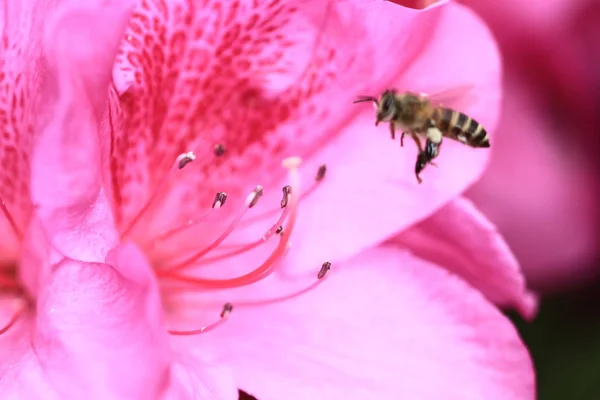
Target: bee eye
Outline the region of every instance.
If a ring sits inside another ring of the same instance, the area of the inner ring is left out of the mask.
[[[388,96],[383,100],[382,105],[382,111],[386,113],[389,112],[393,105],[393,98],[390,96]]]

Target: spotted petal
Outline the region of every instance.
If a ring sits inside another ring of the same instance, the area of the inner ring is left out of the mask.
[[[470,86],[474,97],[461,108],[493,131],[496,123],[499,98],[499,57],[493,39],[481,21],[467,9],[445,1],[419,12],[389,2],[340,0],[323,7],[319,1],[211,2],[209,7],[193,8],[189,2],[160,3],[152,1],[142,2],[131,22],[114,75],[111,114],[111,150],[106,159],[108,179],[120,229],[126,230],[156,192],[160,195],[150,211],[146,213],[133,236],[143,241],[195,218],[209,209],[217,190],[229,194],[228,206],[218,212],[222,216],[230,216],[257,183],[265,187],[265,208],[278,204],[279,188],[289,182],[282,180],[281,159],[296,154],[305,158],[304,175],[309,182],[321,162],[330,166],[327,178],[311,197],[302,201],[303,214],[292,240],[301,244],[296,263],[311,266],[325,258],[347,258],[426,217],[460,193],[480,175],[486,163],[487,150],[466,148],[457,143],[446,143],[437,170],[431,166],[424,174],[425,184],[418,186],[414,177],[415,145],[402,149],[390,140],[386,128],[374,129],[371,107],[350,104],[358,94],[376,94],[388,86],[432,93],[459,86]],[[178,154],[188,150],[196,151],[196,161],[164,185]],[[204,228],[177,239],[175,247],[191,241],[195,247],[212,240],[213,230]],[[258,219],[259,223],[242,232],[241,236],[256,238],[274,220]],[[212,151],[218,143],[224,146],[225,154],[218,157]],[[479,58],[471,62],[473,51]]]

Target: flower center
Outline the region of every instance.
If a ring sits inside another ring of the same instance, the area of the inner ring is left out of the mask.
[[[300,200],[312,194],[325,177],[326,169],[324,165],[319,168],[312,186],[302,194],[300,187],[299,169],[301,162],[300,158],[292,157],[284,160],[282,165],[288,172],[289,184],[282,187],[282,196],[277,208],[258,214],[250,215],[265,193],[265,189],[259,184],[248,194],[238,210],[233,213],[230,222],[224,224],[221,233],[204,245],[187,251],[176,251],[175,255],[159,261],[160,257],[152,257],[156,275],[166,296],[188,292],[220,291],[247,286],[260,282],[271,275],[278,269],[291,244],[290,240],[297,218],[297,212]],[[221,212],[228,199],[226,192],[217,192],[210,209],[198,218],[188,219],[183,223],[159,232],[148,240],[138,242],[148,255],[159,254],[161,247],[177,247],[180,241],[190,235],[202,235],[215,226],[215,216]],[[169,187],[175,183],[183,170],[189,168],[196,158],[195,152],[188,152],[178,156],[171,168],[149,196],[146,202],[121,230],[122,239],[132,236],[136,237],[137,228],[148,219],[152,219],[152,212],[162,197],[168,193]],[[222,324],[229,316],[234,307],[245,307],[258,306],[287,300],[301,295],[315,288],[324,281],[331,266],[330,262],[325,262],[316,275],[317,279],[304,287],[278,297],[232,303],[226,302],[217,321],[203,327],[187,330],[168,330],[173,335],[194,335],[210,331]],[[209,267],[219,267],[221,262],[231,262],[233,258],[243,255],[242,263],[247,264],[246,254],[273,239],[278,238],[274,248],[263,261],[236,276],[225,278],[211,278],[201,275]],[[274,214],[278,214],[272,223],[260,237],[247,243],[231,244],[224,244],[238,228],[242,228],[255,221],[263,220]],[[215,156],[220,157],[225,154],[225,147],[217,145],[214,151]]]

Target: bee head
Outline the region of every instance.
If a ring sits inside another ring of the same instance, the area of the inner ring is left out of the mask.
[[[390,121],[394,119],[398,113],[397,107],[395,99],[395,93],[391,90],[387,90],[382,93],[379,99],[371,96],[362,96],[357,100],[353,103],[365,102],[369,101],[372,102],[376,110],[376,120],[375,125],[377,126],[379,122],[384,121]]]
[[[394,119],[397,115],[400,110],[397,109],[397,103],[395,100],[395,94],[392,90],[387,90],[382,93],[377,106],[376,124],[375,122],[376,127],[380,121],[390,121]]]

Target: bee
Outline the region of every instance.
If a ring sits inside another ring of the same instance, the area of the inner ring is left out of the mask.
[[[401,130],[400,144],[402,147],[405,134],[411,136],[418,148],[418,153],[415,168],[415,175],[419,185],[422,181],[419,175],[427,164],[437,165],[431,161],[438,156],[444,136],[460,142],[471,147],[482,148],[490,148],[490,143],[488,135],[482,125],[464,113],[448,108],[436,105],[426,95],[409,92],[398,93],[394,90],[385,90],[378,99],[371,96],[360,96],[354,103],[372,101],[376,109],[376,126],[381,122],[389,122],[391,138],[395,139],[397,129]],[[426,140],[424,148],[421,142],[421,137]]]

